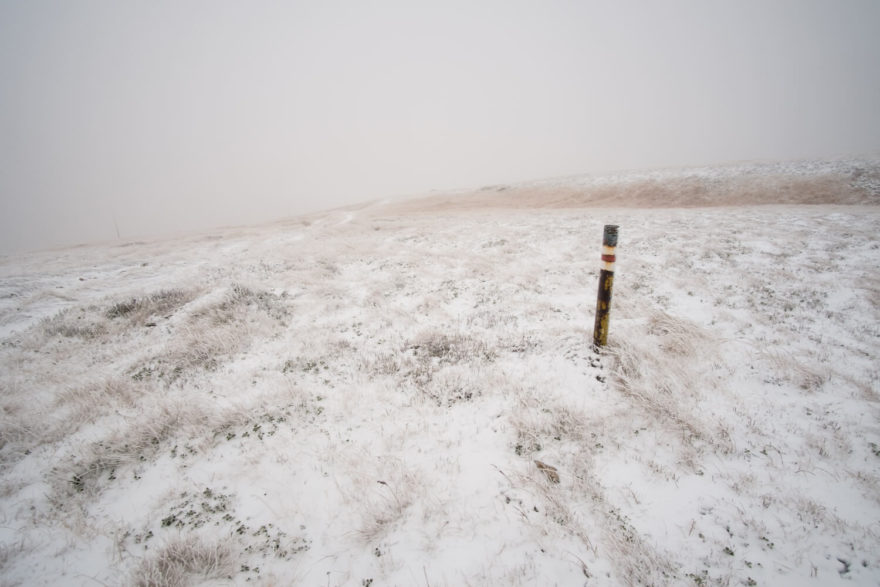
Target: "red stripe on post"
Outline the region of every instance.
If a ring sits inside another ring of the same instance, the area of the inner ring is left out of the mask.
[[[600,257],[603,262],[611,262],[611,263],[615,262],[615,255],[608,255],[604,254]]]

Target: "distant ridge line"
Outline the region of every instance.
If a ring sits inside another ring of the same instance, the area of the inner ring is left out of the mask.
[[[470,191],[431,195],[397,202],[388,206],[396,211],[406,213],[493,208],[561,208],[618,207],[634,208],[707,207],[756,205],[880,205],[880,158],[850,158],[789,162],[743,163],[705,167],[657,170],[598,176],[576,176],[485,187]]]

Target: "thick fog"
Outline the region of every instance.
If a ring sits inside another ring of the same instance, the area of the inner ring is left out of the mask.
[[[544,177],[638,168],[695,165],[739,160],[803,158],[880,152],[880,2],[868,0],[706,2],[468,1],[153,2],[5,0],[0,11],[0,254],[81,242],[168,234],[220,225],[260,222],[372,199]]]

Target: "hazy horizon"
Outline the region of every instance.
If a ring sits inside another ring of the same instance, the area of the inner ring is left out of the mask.
[[[271,220],[378,198],[574,174],[758,160],[799,159],[880,152],[880,2],[750,1],[732,4],[621,2],[612,4],[563,2],[407,3],[299,2],[288,4],[213,2],[114,3],[6,2],[0,5],[0,254],[91,241],[128,238]]]

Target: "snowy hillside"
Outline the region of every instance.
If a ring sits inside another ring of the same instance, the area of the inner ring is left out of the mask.
[[[0,266],[0,586],[19,585],[744,585],[877,585],[880,575],[880,165],[849,161],[556,180],[342,210],[262,227],[233,229],[173,240],[85,246],[1,259]],[[602,226],[621,226],[608,347],[600,354],[591,348]]]

